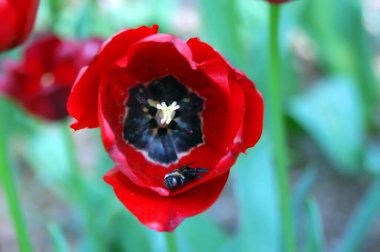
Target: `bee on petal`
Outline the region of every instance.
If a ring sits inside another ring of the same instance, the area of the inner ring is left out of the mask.
[[[203,177],[198,173],[207,173],[209,169],[201,168],[194,168],[190,167],[194,162],[187,164],[176,169],[171,172],[166,174],[164,178],[164,183],[165,187],[171,190],[175,189],[179,187],[183,187],[185,183],[193,180],[196,178],[200,179]]]

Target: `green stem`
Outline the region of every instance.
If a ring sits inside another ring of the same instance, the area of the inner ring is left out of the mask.
[[[95,223],[96,217],[88,199],[85,182],[79,165],[77,159],[75,146],[72,137],[72,133],[68,124],[65,120],[61,125],[62,129],[62,133],[64,138],[67,158],[69,162],[70,171],[70,175],[72,183],[72,187],[76,196],[75,200],[78,205],[79,206],[84,217],[86,233],[87,233],[90,240],[91,251],[103,251],[101,244],[101,239],[98,237],[96,225]]]
[[[167,252],[177,252],[178,250],[177,251],[177,246],[174,232],[168,232],[164,234],[166,235],[165,236],[167,245]]]
[[[4,115],[5,109],[3,105],[3,101],[1,101],[0,108],[1,106],[0,113],[0,165],[0,181],[3,187],[8,206],[9,212],[11,216],[18,241],[19,249],[23,252],[33,251],[29,238],[23,215],[21,209],[21,207],[16,190],[16,186],[13,179],[11,172],[11,168],[9,165],[7,158],[7,152],[6,125],[5,127],[6,120],[6,116]]]
[[[274,146],[276,165],[277,180],[279,196],[280,211],[282,223],[282,234],[284,241],[284,245],[285,251],[290,252],[296,251],[295,233],[294,228],[293,215],[291,205],[291,192],[289,183],[287,151],[284,122],[282,111],[281,86],[280,67],[280,58],[278,40],[280,9],[280,5],[270,4],[269,27],[270,32],[269,41],[269,96],[270,94],[269,100],[271,107],[272,127],[272,132],[274,140]]]
[[[70,178],[72,182],[73,187],[79,199],[78,199],[80,202],[84,195],[83,189],[83,183],[81,175],[80,167],[77,161],[75,147],[72,139],[70,130],[69,126],[66,121],[63,121],[61,125],[61,131],[64,139],[65,149],[70,170]]]

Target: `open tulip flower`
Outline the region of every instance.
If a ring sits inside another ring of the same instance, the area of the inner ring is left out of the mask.
[[[157,34],[158,26],[124,30],[107,40],[102,46],[93,62],[82,70],[72,90],[68,103],[68,111],[77,121],[71,126],[76,129],[100,127],[104,146],[116,165],[104,177],[105,181],[111,185],[120,201],[146,226],[158,231],[173,231],[184,218],[201,213],[211,206],[220,194],[225,184],[232,166],[240,153],[255,145],[262,133],[263,111],[263,101],[253,82],[248,79],[245,74],[231,66],[220,54],[207,44],[196,38],[191,39],[186,42],[170,34]]]
[[[0,75],[0,94],[8,96],[23,106],[29,112],[39,117],[49,120],[59,120],[65,118],[68,114],[66,107],[67,100],[72,86],[79,71],[82,67],[90,63],[98,50],[101,43],[99,39],[94,38],[83,41],[62,40],[56,36],[52,35],[46,35],[39,38],[26,48],[22,60],[18,62],[8,60],[3,63],[4,71]]]
[[[39,3],[39,0],[0,0],[0,14],[1,18],[0,33],[0,52],[6,50],[10,49],[18,45],[24,41],[32,30],[34,23]]]

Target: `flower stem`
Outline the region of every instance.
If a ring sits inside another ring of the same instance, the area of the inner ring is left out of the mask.
[[[278,39],[280,11],[280,5],[270,4],[269,25],[269,29],[270,33],[269,38],[269,101],[271,106],[272,132],[274,139],[274,148],[276,164],[276,171],[279,196],[280,211],[282,224],[282,235],[284,243],[284,247],[285,251],[290,252],[296,251],[295,235],[293,217],[291,205],[291,192],[289,182],[287,153],[285,132],[284,121],[282,111],[280,64],[280,59]]]
[[[18,240],[19,250],[23,252],[33,251],[32,248],[22,212],[20,203],[17,194],[16,190],[16,186],[13,179],[10,168],[7,158],[7,150],[6,127],[5,125],[7,116],[3,115],[6,110],[3,105],[3,101],[0,101],[0,123],[0,181],[3,187],[4,192],[6,200],[8,205],[9,213],[12,219],[16,235]]]
[[[75,200],[81,210],[81,212],[84,216],[84,223],[88,239],[91,243],[87,244],[91,246],[90,251],[103,251],[100,236],[99,238],[96,226],[94,221],[96,217],[88,199],[89,195],[87,194],[86,185],[81,169],[76,156],[76,150],[71,134],[72,134],[71,130],[67,121],[63,121],[61,125],[62,133],[65,143],[65,149],[69,163],[70,170],[71,182],[75,192],[76,197]]]
[[[178,250],[177,251],[177,246],[175,236],[176,235],[172,232],[166,232],[165,235],[167,246],[167,252],[177,252]]]

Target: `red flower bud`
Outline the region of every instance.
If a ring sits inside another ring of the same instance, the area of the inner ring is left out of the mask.
[[[0,15],[2,20],[0,27],[0,52],[6,50],[10,49],[22,43],[26,39],[33,27],[39,2],[39,0],[0,0]]]
[[[3,63],[4,71],[0,77],[0,93],[7,95],[17,102],[21,104],[26,110],[35,115],[50,120],[60,120],[67,116],[66,104],[71,88],[80,69],[91,61],[95,55],[101,43],[99,39],[91,39],[81,42],[67,40],[65,41],[53,35],[48,35],[39,38],[26,48],[22,60],[18,62],[8,60]]]
[[[184,218],[198,214],[210,207],[220,194],[228,177],[229,171],[240,153],[255,145],[262,133],[263,111],[263,101],[253,82],[248,79],[245,74],[231,66],[220,54],[207,44],[195,38],[186,42],[170,34],[156,34],[158,26],[125,30],[107,40],[92,63],[82,71],[73,88],[68,103],[69,113],[78,121],[71,126],[75,129],[100,127],[104,146],[115,163],[115,167],[104,176],[105,181],[111,185],[121,202],[144,224],[153,229],[160,231],[173,231]]]

